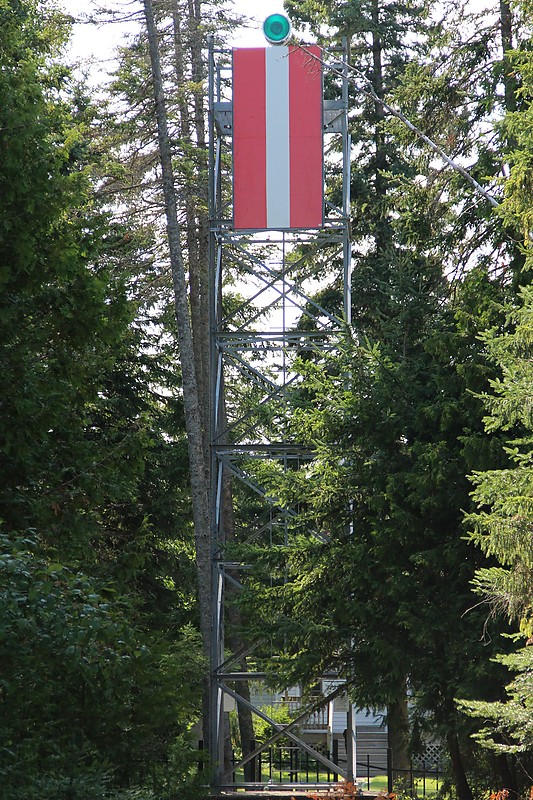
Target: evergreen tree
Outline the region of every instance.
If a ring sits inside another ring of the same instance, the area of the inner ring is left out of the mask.
[[[533,470],[531,464],[533,433],[531,410],[531,389],[533,377],[531,363],[533,291],[529,285],[521,291],[521,304],[509,316],[509,328],[503,334],[487,333],[485,340],[489,352],[501,368],[502,376],[492,382],[493,394],[484,397],[488,413],[486,424],[488,430],[502,430],[516,434],[506,447],[509,463],[505,468],[475,473],[473,477],[475,488],[473,496],[479,510],[467,517],[473,531],[471,538],[496,565],[482,567],[476,572],[475,587],[489,605],[492,614],[505,616],[520,627],[520,639],[527,638],[527,646],[515,653],[497,657],[515,676],[506,687],[507,697],[505,701],[489,703],[479,700],[459,704],[469,715],[483,720],[483,727],[476,737],[484,746],[497,752],[518,754],[519,778],[522,789],[528,788],[533,749],[531,722],[532,666],[533,619],[531,533],[533,517]]]
[[[146,260],[143,233],[106,214],[91,181],[100,182],[102,171],[95,112],[61,61],[61,46],[68,34],[67,20],[50,3],[12,0],[0,8],[0,145],[4,154],[0,168],[0,279],[2,283],[0,358],[4,378],[0,392],[0,510],[1,526],[0,589],[3,612],[0,627],[1,782],[5,798],[112,796],[113,788],[132,786],[173,790],[189,774],[194,752],[186,742],[187,730],[198,714],[199,699],[195,679],[201,664],[200,643],[191,623],[195,618],[187,477],[181,404],[169,400],[168,387],[180,382],[173,351],[155,361],[135,289],[137,264]]]
[[[495,557],[499,566],[481,568],[477,573],[477,589],[487,597],[495,612],[505,614],[511,621],[519,623],[524,634],[530,638],[533,634],[533,605],[531,575],[532,568],[529,535],[533,510],[531,455],[532,439],[531,396],[531,380],[533,376],[530,361],[532,287],[525,287],[521,294],[522,304],[510,314],[509,329],[502,334],[489,333],[484,338],[490,354],[502,369],[502,377],[491,381],[493,395],[483,395],[489,413],[484,422],[488,430],[516,431],[516,437],[509,441],[506,449],[510,463],[506,469],[479,472],[474,475],[475,491],[473,496],[479,511],[468,518],[474,529],[472,537],[486,555]]]
[[[175,3],[155,2],[145,6],[152,30],[151,64],[159,64],[157,111],[159,115],[159,144],[154,143],[155,117],[152,83],[156,73],[147,70],[147,35],[142,31],[122,53],[121,63],[111,87],[113,95],[125,101],[125,111],[113,117],[108,128],[110,146],[128,155],[116,173],[110,175],[107,191],[150,224],[160,274],[154,291],[155,307],[165,310],[156,323],[175,341],[190,324],[185,320],[189,303],[193,358],[180,337],[179,356],[183,367],[194,367],[199,412],[195,419],[203,446],[204,468],[191,468],[190,474],[196,485],[191,495],[195,506],[205,494],[210,463],[208,375],[209,330],[207,240],[208,231],[205,90],[206,67],[204,63],[205,37],[211,31],[221,38],[231,23],[218,1],[208,3],[192,2]],[[210,646],[210,552],[205,519],[196,526],[197,586],[206,654]],[[249,711],[238,709],[244,751],[249,747],[253,732]],[[172,194],[177,219],[172,211],[174,236],[161,228],[161,220],[169,209],[169,198]],[[172,282],[176,290],[178,273],[187,279],[172,296],[169,289]],[[204,706],[204,739],[208,738],[208,711]],[[164,150],[166,184],[158,163]],[[225,503],[231,504],[231,491],[227,491]],[[191,387],[183,385],[183,400]],[[172,264],[171,276],[167,278],[168,264]],[[167,179],[171,170],[174,180]],[[161,191],[165,184],[165,199]],[[180,189],[173,193],[172,185]]]
[[[473,702],[461,704],[469,715],[482,719],[485,725],[477,737],[483,745],[497,752],[516,753],[523,788],[529,786],[533,745],[530,726],[532,689],[531,674],[533,619],[531,536],[533,513],[533,471],[531,465],[533,420],[531,414],[531,388],[533,379],[531,360],[533,294],[530,283],[532,260],[530,194],[532,155],[531,95],[533,90],[533,72],[529,38],[519,50],[508,55],[515,75],[520,75],[522,82],[518,95],[518,108],[509,110],[504,122],[504,134],[515,145],[510,157],[511,171],[505,186],[505,198],[502,211],[506,222],[523,236],[524,266],[519,281],[524,284],[519,297],[508,309],[507,325],[503,331],[490,329],[483,338],[489,355],[499,367],[500,375],[491,382],[491,391],[482,395],[486,410],[485,426],[493,434],[500,431],[507,437],[507,462],[503,469],[476,472],[473,476],[476,511],[467,518],[472,530],[471,538],[494,564],[481,567],[476,574],[475,587],[489,605],[492,614],[505,616],[521,630],[518,639],[526,639],[526,646],[513,655],[502,655],[498,659],[515,675],[506,688],[507,696],[504,702],[495,703]],[[528,13],[528,4],[520,4],[521,13]]]
[[[456,157],[473,159],[475,174],[497,174],[504,149],[494,147],[485,131],[487,108],[493,114],[499,103],[491,40],[486,29],[474,32],[475,47],[467,47],[458,30],[430,24],[426,8],[399,8],[395,5],[323,3],[288,3],[296,18],[322,31],[324,23],[349,36],[355,67],[372,84],[374,96],[356,95],[352,123],[357,160],[352,188],[354,219],[353,339],[338,358],[302,364],[304,383],[294,393],[294,438],[317,449],[314,465],[283,479],[271,477],[271,495],[299,501],[303,522],[330,538],[326,544],[296,537],[294,548],[266,553],[263,559],[278,580],[253,604],[258,585],[254,580],[242,603],[256,612],[255,633],[266,630],[288,646],[283,676],[288,683],[309,678],[332,665],[348,676],[356,703],[382,706],[396,700],[408,674],[418,723],[432,728],[446,744],[459,797],[471,798],[477,758],[470,759],[469,725],[457,713],[454,697],[472,697],[481,679],[488,697],[498,695],[501,671],[486,661],[489,648],[480,643],[484,619],[469,586],[479,560],[463,541],[462,514],[469,503],[467,474],[474,468],[502,464],[501,445],[483,434],[481,405],[470,392],[483,392],[492,373],[477,337],[487,325],[502,326],[499,304],[509,290],[500,277],[507,270],[519,274],[515,243],[486,206],[481,208],[462,179],[446,173],[397,122],[386,118],[379,97],[407,102],[416,122]],[[493,273],[494,253],[500,258],[498,273]],[[508,775],[506,762],[495,767]]]

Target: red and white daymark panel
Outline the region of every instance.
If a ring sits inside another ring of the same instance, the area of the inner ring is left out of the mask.
[[[323,97],[321,63],[313,56],[322,57],[319,46],[307,47],[309,53],[294,47],[273,46],[268,48],[233,49],[233,174],[234,226],[235,230],[311,228],[321,227],[323,223]]]

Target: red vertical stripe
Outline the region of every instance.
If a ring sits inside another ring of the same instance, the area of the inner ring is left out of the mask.
[[[289,68],[290,116],[290,152],[291,178],[290,182],[291,204],[291,227],[296,228],[321,227],[323,223],[323,126],[322,103],[322,75],[321,64],[309,54],[298,48],[290,48]],[[323,54],[318,45],[305,48],[320,59]]]
[[[266,228],[266,128],[265,89],[266,73],[264,48],[239,49],[233,50],[233,173],[234,195],[234,229]]]

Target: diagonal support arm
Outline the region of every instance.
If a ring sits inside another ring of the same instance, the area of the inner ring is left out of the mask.
[[[296,743],[299,747],[332,771],[346,779],[346,772],[325,756],[320,753],[290,730],[307,717],[315,710],[321,707],[338,695],[345,691],[346,687],[342,684],[312,707],[307,709],[287,726],[280,725],[260,709],[231,689],[223,683],[222,689],[239,703],[250,709],[254,713],[273,727],[278,732],[262,745],[250,753],[237,764],[232,767],[232,772],[245,764],[257,755],[262,752],[275,741],[284,735]]]

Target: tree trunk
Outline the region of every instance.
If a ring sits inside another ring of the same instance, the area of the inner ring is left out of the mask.
[[[207,152],[204,99],[205,64],[203,54],[203,34],[201,29],[202,9],[202,0],[186,0],[187,30],[182,29],[182,16],[176,3],[173,8],[174,56],[177,87],[180,92],[179,106],[181,135],[185,142],[195,142],[193,182],[187,182],[183,188],[190,289],[190,302],[194,355],[199,401],[204,433],[204,456],[207,469],[209,465],[209,349],[210,345],[209,324],[209,295],[208,238],[209,230],[207,178]],[[242,751],[245,756],[250,751],[250,743],[254,737],[252,717],[250,710],[239,704],[237,708]],[[234,538],[233,502],[230,476],[224,476],[223,513],[225,536],[229,539]],[[234,652],[242,648],[242,640],[236,631],[240,626],[240,615],[238,609],[230,603],[228,609],[228,621],[232,630],[227,641]],[[187,80],[184,55],[188,51],[190,68],[191,92],[186,91]],[[230,748],[225,734],[225,770],[230,767]],[[250,700],[249,686],[242,683],[238,689],[246,700]],[[245,659],[240,665],[242,671],[247,669]],[[229,597],[233,589],[228,585],[226,591]]]
[[[188,255],[191,319],[193,335],[193,344],[198,391],[204,434],[204,458],[209,466],[209,305],[208,282],[208,234],[209,230],[207,188],[207,161],[205,115],[203,106],[205,70],[202,52],[203,36],[200,26],[201,14],[201,1],[197,0],[194,4],[189,0],[187,7],[187,36],[185,41],[180,12],[176,4],[173,8],[174,53],[177,88],[179,93],[180,134],[185,143],[194,144],[194,168],[192,176],[183,187],[186,238]],[[189,54],[191,70],[191,92],[186,91],[187,79],[184,66],[184,53],[187,48]],[[192,115],[187,101],[192,91]]]
[[[240,635],[241,619],[240,609],[231,602],[232,596],[237,590],[229,584],[227,589],[229,633],[228,640],[232,652],[237,652],[242,649],[244,643]],[[223,520],[226,542],[235,539],[235,525],[233,507],[232,478],[226,473],[224,477],[223,490]],[[249,753],[254,734],[252,712],[242,704],[238,704],[237,708],[241,746],[243,757]],[[237,690],[245,700],[250,701],[250,690],[248,682],[241,682],[237,688]],[[244,776],[246,781],[255,781],[253,771],[255,762],[251,761],[244,766]],[[241,671],[247,672],[248,667],[246,657],[239,661]],[[240,576],[234,573],[233,577],[238,580]]]
[[[505,754],[498,754],[494,756],[495,766],[494,772],[500,775],[500,786],[507,788],[513,797],[518,797],[520,793],[519,783],[516,775],[515,764],[511,765],[510,760],[512,757]]]
[[[195,538],[201,632],[205,657],[209,659],[211,618],[211,582],[210,573],[211,555],[209,521],[209,507],[208,474],[204,453],[204,434],[195,366],[194,351],[185,272],[182,254],[172,162],[172,158],[163,88],[157,30],[153,13],[152,0],[144,0],[144,7],[149,47],[152,80],[154,95],[167,231],[181,362],[185,421],[188,443],[190,479]],[[208,720],[204,717],[204,740],[208,740]]]
[[[374,103],[374,113],[376,122],[374,135],[375,143],[375,163],[376,167],[375,182],[376,193],[378,199],[386,193],[386,179],[383,173],[386,169],[387,163],[384,147],[384,140],[382,128],[382,124],[385,118],[385,111],[383,105],[379,100],[383,100],[383,84],[382,43],[379,28],[379,0],[372,0],[372,84],[377,98]]]
[[[517,83],[508,58],[507,54],[513,47],[513,36],[512,13],[508,0],[500,0],[500,31],[502,43],[503,63],[503,78],[505,107],[506,111],[511,112],[517,110],[516,97]]]
[[[387,720],[388,730],[388,745],[392,753],[393,775],[393,783],[408,776],[410,767],[409,744],[409,727],[406,680],[404,676],[398,682],[398,698],[388,706]]]
[[[473,800],[473,794],[467,779],[457,737],[455,733],[449,732],[446,737],[451,764],[458,800]]]

